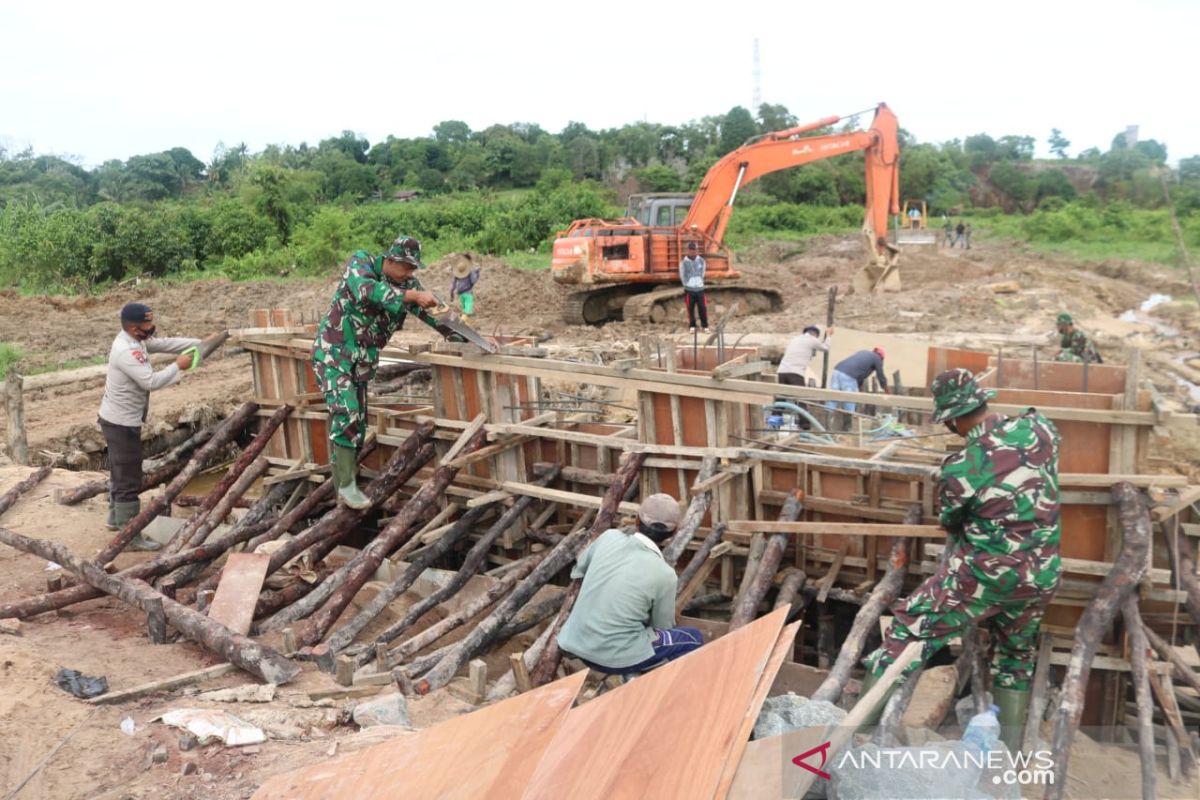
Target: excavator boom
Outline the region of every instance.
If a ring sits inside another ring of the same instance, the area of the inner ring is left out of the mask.
[[[863,230],[874,261],[865,286],[870,290],[899,285],[894,271],[897,249],[887,241],[888,216],[898,213],[898,120],[885,103],[878,104],[871,126],[865,131],[805,136],[815,130],[831,127],[843,119],[832,117],[755,137],[719,160],[704,177],[690,204],[686,195],[643,195],[662,204],[637,218],[577,220],[555,240],[551,265],[556,282],[590,289],[570,295],[563,310],[568,321],[592,323],[632,315],[656,322],[669,317],[679,303],[678,266],[688,244],[698,244],[707,262],[706,283],[738,279],[723,239],[740,189],[767,174],[852,152],[863,151],[866,175],[866,197]],[[779,307],[783,301],[776,289],[740,290],[758,293],[741,307],[762,310]],[[674,284],[674,288],[655,288],[664,284]],[[732,298],[735,286],[725,290]]]

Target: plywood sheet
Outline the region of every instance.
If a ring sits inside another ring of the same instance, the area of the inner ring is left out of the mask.
[[[208,611],[209,618],[219,622],[234,631],[243,635],[248,633],[252,623],[254,610],[265,578],[270,558],[268,554],[248,553],[232,553],[222,571],[221,578]]]
[[[802,783],[809,774],[804,768],[793,763],[792,759],[817,747],[828,739],[829,734],[824,726],[793,730],[784,734],[750,742],[746,748],[727,796],[728,800],[759,800],[800,797]],[[821,768],[819,752],[804,760],[816,768]]]
[[[457,800],[502,800],[521,797],[534,769],[561,727],[587,673],[582,671],[545,686],[415,733],[333,760],[272,777],[253,796],[254,800],[320,800],[336,798],[387,798]]]
[[[739,754],[749,732],[742,733],[748,715],[751,726],[765,695],[759,683],[775,679],[768,666],[772,660],[782,661],[782,654],[776,656],[787,609],[780,609],[572,711],[536,770],[525,796],[528,800],[652,798],[698,800],[716,797],[728,758]]]

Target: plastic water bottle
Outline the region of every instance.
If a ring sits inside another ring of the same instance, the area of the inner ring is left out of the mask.
[[[961,740],[966,748],[972,748],[981,753],[986,753],[996,749],[1000,738],[1001,728],[998,718],[999,706],[992,704],[987,711],[974,715],[970,720]]]

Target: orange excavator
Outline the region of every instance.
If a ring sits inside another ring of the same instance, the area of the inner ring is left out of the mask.
[[[763,175],[851,152],[864,151],[866,175],[866,210],[863,229],[872,260],[854,280],[856,291],[899,290],[899,277],[895,266],[898,249],[886,240],[889,215],[898,214],[898,122],[892,111],[883,103],[877,106],[871,126],[865,131],[807,136],[803,134],[834,125],[844,118],[835,117],[755,137],[719,160],[705,175],[696,194],[647,194],[631,196],[627,216],[618,220],[588,219],[574,221],[567,230],[559,232],[553,247],[552,276],[558,284],[582,287],[564,300],[563,317],[574,324],[596,324],[612,319],[637,319],[660,323],[682,310],[684,302],[677,269],[689,243],[696,243],[706,262],[706,292],[709,302],[730,307],[737,300],[743,313],[780,310],[783,297],[778,290],[737,284],[741,274],[732,269],[731,254],[723,240],[739,190]]]

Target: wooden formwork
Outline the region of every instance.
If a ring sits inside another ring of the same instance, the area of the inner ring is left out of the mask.
[[[756,418],[763,416],[755,408],[743,403],[733,403],[695,396],[684,388],[665,384],[652,390],[638,390],[638,441],[649,444],[710,449],[740,446],[751,439]],[[747,360],[757,352],[755,348],[731,348],[708,346],[679,346],[658,341],[650,353],[643,351],[642,364],[652,372],[710,377],[724,364]],[[716,491],[702,524],[706,526],[733,518],[745,518],[749,515],[753,499],[748,475],[743,474],[723,483]],[[674,469],[648,466],[643,469],[642,480],[647,494],[661,492],[670,494],[684,504],[690,502],[690,490],[699,471],[699,463],[692,468],[682,464]]]

